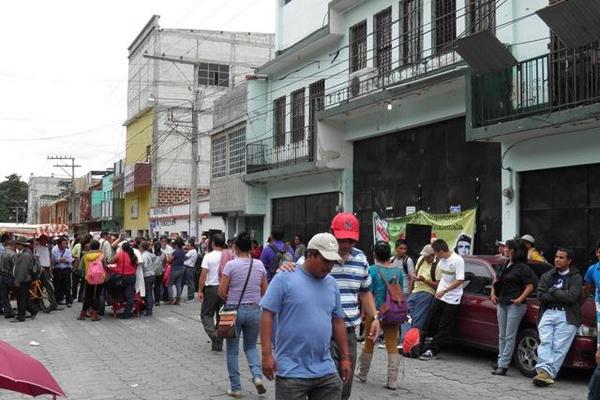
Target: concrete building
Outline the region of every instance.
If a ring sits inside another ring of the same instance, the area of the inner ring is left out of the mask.
[[[463,210],[478,207],[476,252],[490,252],[500,233],[500,145],[465,141],[465,73],[468,67],[453,47],[458,38],[491,28],[492,16],[506,13],[509,4],[487,0],[407,0],[402,2],[386,0],[362,0],[302,1],[277,2],[277,50],[275,58],[258,69],[257,74],[268,79],[249,82],[246,174],[244,179],[252,193],[246,207],[264,215],[263,239],[273,227],[283,230],[287,239],[298,233],[307,237],[328,229],[331,218],[340,209],[356,212],[361,220],[361,247],[368,249],[372,241],[372,212],[387,216],[403,216],[407,207],[439,213],[449,212],[449,207],[459,205]]]
[[[62,181],[66,180],[52,176],[48,177],[38,177],[31,175],[28,181],[28,191],[27,212],[27,223],[32,224],[39,224],[41,220],[41,216],[39,212],[40,208],[48,205],[57,199],[63,188],[58,184]]]
[[[595,244],[600,237],[600,192],[597,184],[600,178],[600,123],[598,118],[600,107],[600,55],[598,44],[597,24],[590,26],[589,21],[600,19],[600,8],[583,6],[578,1],[534,0],[524,2],[513,0],[496,17],[498,27],[508,21],[517,21],[508,29],[498,30],[497,35],[501,42],[507,45],[516,61],[515,65],[482,71],[473,66],[467,81],[467,138],[472,141],[500,143],[501,147],[501,164],[496,167],[502,175],[502,238],[509,238],[516,235],[531,234],[536,240],[536,245],[551,262],[558,245],[575,249],[577,266],[586,266]],[[562,21],[578,21],[566,25]]]
[[[159,26],[159,16],[153,16],[129,47],[128,109],[126,125],[129,145],[126,160],[126,168],[139,168],[139,163],[148,163],[151,171],[151,185],[137,193],[125,193],[125,229],[133,231],[148,231],[150,208],[162,208],[189,201],[192,165],[190,141],[191,129],[191,106],[194,95],[193,91],[194,79],[198,79],[200,94],[198,121],[200,135],[198,149],[199,189],[204,196],[208,194],[210,175],[210,138],[208,134],[213,127],[212,114],[214,100],[219,97],[229,88],[244,80],[246,75],[272,57],[274,38],[271,34],[213,31],[189,29],[166,29]],[[203,61],[199,68],[199,76],[193,77],[193,66],[144,58],[144,54],[182,57]],[[135,223],[129,215],[134,210],[139,217]]]

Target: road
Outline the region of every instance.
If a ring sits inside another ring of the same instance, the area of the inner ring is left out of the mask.
[[[224,393],[228,387],[224,353],[211,352],[209,343],[200,323],[200,304],[194,302],[177,306],[161,306],[156,308],[153,317],[144,317],[128,320],[118,320],[108,316],[98,322],[75,320],[81,305],[48,314],[38,314],[38,318],[22,323],[10,323],[3,318],[0,322],[0,337],[13,345],[43,362],[61,385],[71,400],[148,399],[228,399]],[[402,363],[404,374],[399,383],[399,388],[395,393],[384,389],[385,373],[385,355],[383,350],[377,350],[367,384],[355,383],[352,399],[422,399],[435,400],[439,399],[548,400],[586,399],[586,386],[591,373],[573,370],[566,370],[554,386],[547,388],[536,388],[515,369],[510,369],[508,378],[491,376],[488,364],[494,354],[459,348],[441,354],[438,359],[427,362],[403,358]],[[250,383],[250,377],[245,359],[242,354],[240,361],[245,399],[259,399]],[[0,400],[19,399],[24,397],[0,390]],[[274,385],[268,381],[266,399],[274,399]],[[32,341],[40,342],[38,347],[28,345]]]

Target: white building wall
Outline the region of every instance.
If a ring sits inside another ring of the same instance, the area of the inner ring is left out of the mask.
[[[277,51],[283,50],[291,46],[313,32],[325,26],[327,22],[328,4],[329,0],[292,0],[287,4],[282,0],[275,0],[277,5],[276,22],[276,27]]]
[[[27,223],[31,224],[35,224],[39,223],[38,219],[39,208],[44,205],[47,205],[40,201],[41,196],[58,196],[63,188],[58,186],[59,182],[65,179],[50,177],[36,177],[32,175],[29,177],[28,184],[28,195],[27,204],[17,205],[23,207],[27,206]]]

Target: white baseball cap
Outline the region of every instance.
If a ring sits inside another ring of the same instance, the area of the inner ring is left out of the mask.
[[[315,235],[314,235],[308,243],[307,249],[313,250],[317,250],[321,255],[321,256],[327,260],[332,261],[343,262],[339,254],[339,249],[338,245],[337,240],[332,234],[328,233],[320,233]]]
[[[435,255],[435,252],[433,248],[430,244],[426,245],[425,245],[420,253],[420,255],[424,256],[428,256]]]
[[[526,241],[532,244],[536,243],[535,242],[535,240],[533,236],[528,234],[526,234],[522,236],[521,239]]]

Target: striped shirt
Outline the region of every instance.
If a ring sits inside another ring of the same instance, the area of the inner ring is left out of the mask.
[[[352,248],[350,255],[343,265],[335,263],[330,274],[335,278],[340,291],[342,308],[345,316],[344,320],[346,327],[352,327],[360,325],[359,292],[369,292],[371,284],[371,278],[368,271],[369,265],[365,255],[360,249]]]

